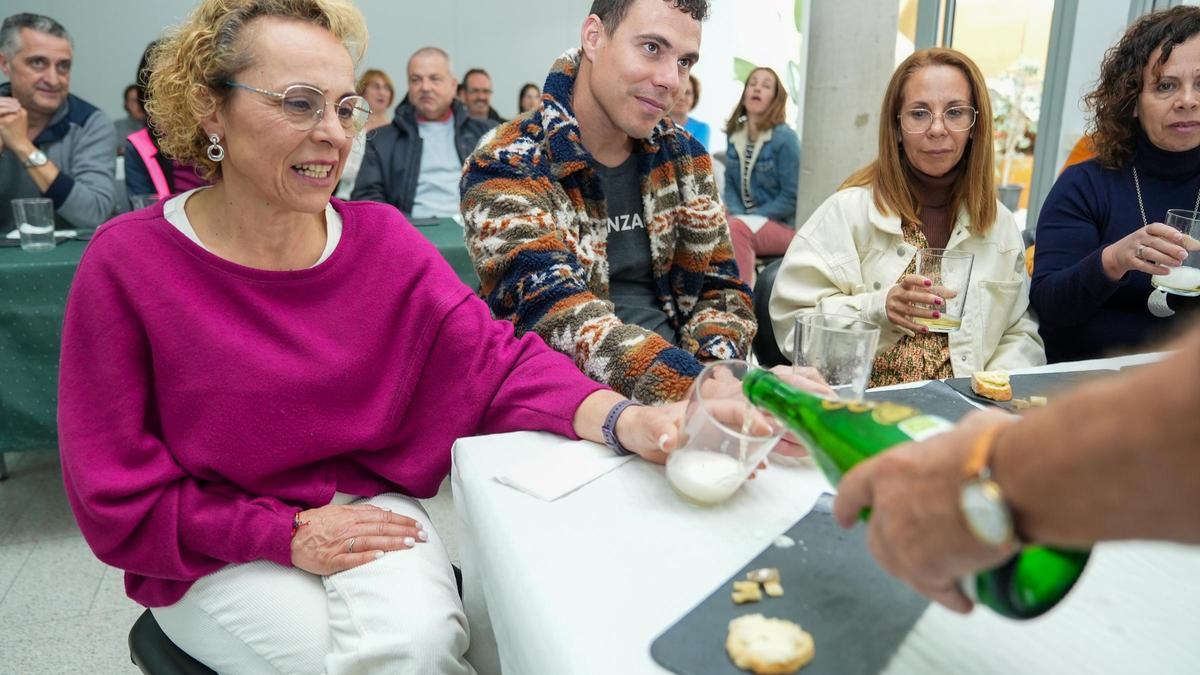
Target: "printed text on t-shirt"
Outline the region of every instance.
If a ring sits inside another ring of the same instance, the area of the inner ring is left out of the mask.
[[[644,223],[639,214],[635,213],[631,215],[627,214],[607,218],[607,226],[609,232],[629,231],[636,229],[645,229]]]

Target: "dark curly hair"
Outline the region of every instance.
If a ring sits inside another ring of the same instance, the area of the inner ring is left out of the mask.
[[[594,0],[589,13],[597,15],[600,19],[609,33],[613,32],[621,22],[629,8],[637,0]],[[709,0],[662,0],[671,3],[680,11],[689,14],[697,21],[704,21],[708,18],[709,10]]]
[[[1156,80],[1175,47],[1200,32],[1200,6],[1177,6],[1145,15],[1128,29],[1118,43],[1105,53],[1097,86],[1083,98],[1093,114],[1089,131],[1101,165],[1110,169],[1117,169],[1129,163],[1133,158],[1138,121],[1133,114],[1139,96],[1146,84],[1143,80],[1143,71],[1155,49],[1161,47],[1161,52],[1151,71]]]

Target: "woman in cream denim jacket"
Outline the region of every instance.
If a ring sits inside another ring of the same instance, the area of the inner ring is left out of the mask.
[[[794,358],[794,321],[800,314],[812,312],[853,315],[881,326],[881,334],[871,386],[952,376],[968,376],[977,370],[1022,368],[1046,363],[1035,320],[1028,314],[1028,284],[1022,239],[1010,212],[995,200],[992,174],[991,113],[980,72],[964,55],[949,49],[920,50],[898,68],[885,96],[881,119],[897,121],[880,127],[880,158],[850,178],[839,192],[828,198],[797,232],[778,273],[769,305],[773,325],[782,353]],[[916,331],[911,319],[922,311],[908,303],[928,295],[913,267],[918,250],[925,246],[965,251],[975,254],[960,330],[944,335]],[[935,195],[946,196],[939,210],[929,205],[940,201]]]

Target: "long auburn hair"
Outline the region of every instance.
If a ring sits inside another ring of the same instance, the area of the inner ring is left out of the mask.
[[[785,108],[788,96],[779,76],[771,67],[759,67],[752,70],[745,80],[743,91],[725,127],[726,134],[731,135],[744,125],[748,124],[748,114],[744,103],[746,90],[752,77],[758,72],[763,71],[770,73],[774,81],[774,98],[764,113],[761,128],[770,129],[786,120],[786,112]],[[697,103],[699,98],[699,90],[697,86],[696,93]]]
[[[1135,140],[1139,122],[1134,114],[1140,93],[1148,83],[1143,81],[1143,69],[1151,64],[1151,75],[1157,80],[1174,47],[1200,32],[1200,7],[1182,5],[1145,15],[1129,27],[1119,42],[1105,53],[1096,87],[1083,98],[1092,113],[1089,131],[1099,164],[1110,169],[1117,169],[1132,161],[1135,149]],[[1150,64],[1150,57],[1161,46],[1161,52],[1155,63]]]
[[[879,125],[879,146],[877,159],[848,177],[839,188],[868,187],[872,188],[874,204],[881,213],[898,215],[904,223],[919,223],[919,204],[910,182],[910,167],[900,142],[899,116],[902,107],[904,86],[913,74],[926,67],[942,65],[959,69],[966,77],[971,93],[972,105],[978,112],[976,122],[970,133],[961,163],[966,165],[951,190],[950,213],[955,215],[964,206],[968,214],[972,234],[981,236],[987,233],[996,219],[996,200],[994,183],[992,110],[984,78],[977,65],[961,52],[947,48],[930,48],[917,51],[903,61],[894,73],[887,87],[882,104]]]

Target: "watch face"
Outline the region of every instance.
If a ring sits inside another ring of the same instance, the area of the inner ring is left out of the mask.
[[[995,483],[991,481],[972,480],[963,485],[960,500],[961,509],[970,529],[978,539],[992,546],[1002,546],[1009,542],[1013,536],[1011,516]]]
[[[28,157],[25,165],[35,167],[45,165],[48,160],[46,155],[40,150],[34,150]]]

